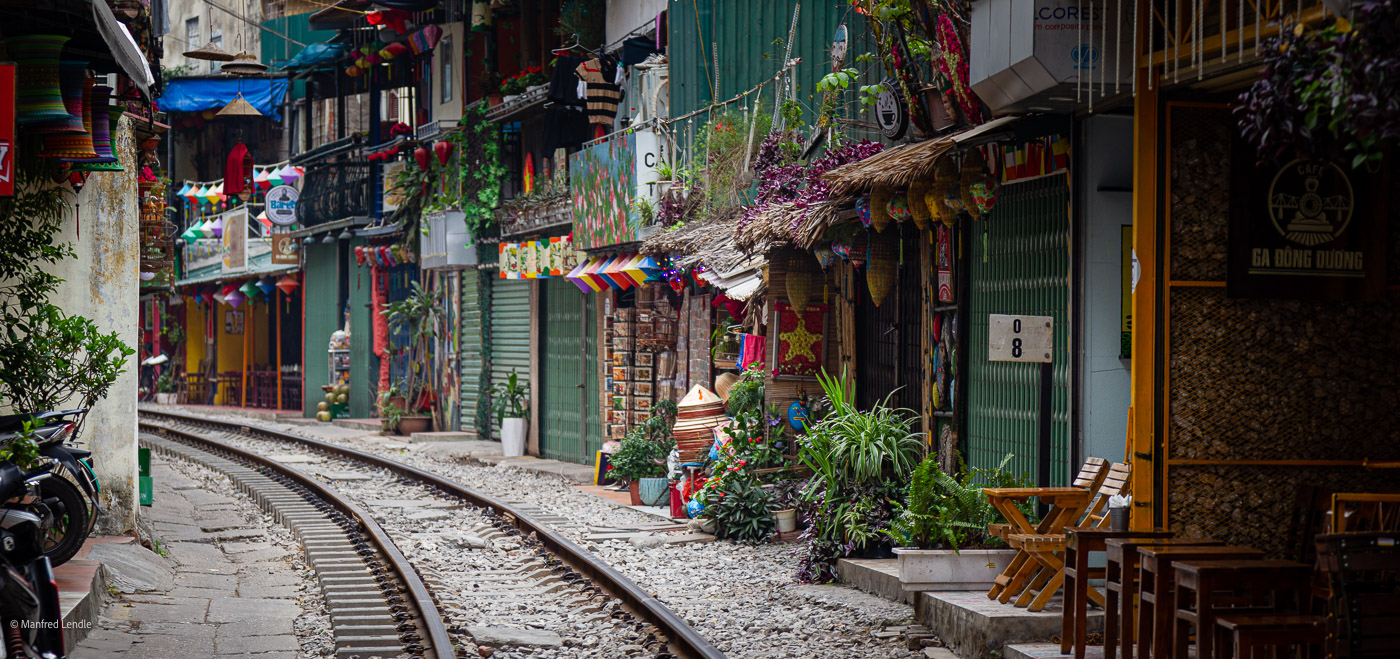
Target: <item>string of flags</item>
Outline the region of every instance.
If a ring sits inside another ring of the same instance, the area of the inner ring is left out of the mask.
[[[258,191],[265,191],[281,185],[293,185],[304,176],[304,168],[284,163],[280,163],[262,167],[254,166],[254,183]],[[177,194],[191,205],[228,203],[230,196],[223,193],[223,178],[207,182],[185,181]]]

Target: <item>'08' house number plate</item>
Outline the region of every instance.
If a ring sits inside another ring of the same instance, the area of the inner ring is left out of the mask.
[[[1053,316],[1029,316],[989,314],[989,361],[998,361],[1048,363],[1052,361],[1053,347]]]

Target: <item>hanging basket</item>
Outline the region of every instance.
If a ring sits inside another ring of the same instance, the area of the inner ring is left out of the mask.
[[[937,217],[945,226],[952,227],[956,222],[957,214],[965,210],[958,190],[960,181],[956,164],[951,157],[945,157],[939,164],[936,170],[932,193],[936,201],[930,204],[930,209],[937,208]]]
[[[788,252],[784,285],[787,298],[790,304],[795,311],[805,310],[810,299],[810,294],[816,280],[814,259],[805,252],[794,249]]]
[[[969,151],[965,157],[961,171],[959,192],[964,209],[975,219],[980,218],[972,186],[985,180],[984,160],[979,150],[974,149]]]
[[[891,188],[876,188],[871,194],[869,203],[871,220],[871,226],[878,232],[882,232],[889,223],[891,219],[888,208],[889,203],[895,194]]]
[[[932,187],[926,179],[919,178],[912,183],[907,195],[908,207],[912,221],[919,230],[926,230],[929,226],[932,216],[928,203],[927,196]]]
[[[892,233],[873,236],[870,244],[869,261],[867,265],[867,285],[873,303],[879,307],[890,291],[898,268],[898,237]]]

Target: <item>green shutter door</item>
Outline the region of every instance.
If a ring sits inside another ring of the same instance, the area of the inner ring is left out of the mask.
[[[487,389],[495,383],[504,382],[514,369],[521,381],[528,383],[530,375],[530,282],[526,280],[514,280],[491,278],[490,283],[490,331],[489,340],[491,365],[490,374],[491,382],[482,384],[483,389]],[[499,423],[493,415],[491,419],[492,436],[499,439]]]
[[[587,464],[591,455],[601,447],[601,424],[598,407],[598,385],[595,308],[596,296],[581,294],[573,284],[562,278],[542,279],[544,321],[543,328],[542,397],[540,447],[542,457]]]
[[[1002,186],[991,217],[968,225],[972,236],[971,334],[966,343],[969,354],[967,461],[971,467],[996,467],[1007,453],[1016,455],[1008,467],[1015,473],[1036,477],[1040,460],[1051,460],[1051,486],[1066,486],[1071,467],[1069,462],[1069,254],[1068,181],[1063,174]],[[1054,347],[1052,367],[1051,455],[1040,456],[1037,429],[1039,406],[1039,365],[988,361],[989,314],[1046,315],[1054,317]]]
[[[461,285],[459,359],[458,363],[460,387],[460,427],[463,431],[483,434],[481,421],[486,417],[479,417],[479,404],[481,400],[484,362],[482,336],[484,310],[481,296],[483,289],[481,283],[482,275],[479,270],[469,269],[461,272]]]

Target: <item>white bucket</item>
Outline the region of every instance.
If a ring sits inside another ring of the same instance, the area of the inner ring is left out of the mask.
[[[502,421],[501,431],[504,457],[519,457],[524,455],[527,435],[527,427],[525,418],[507,418]]]

